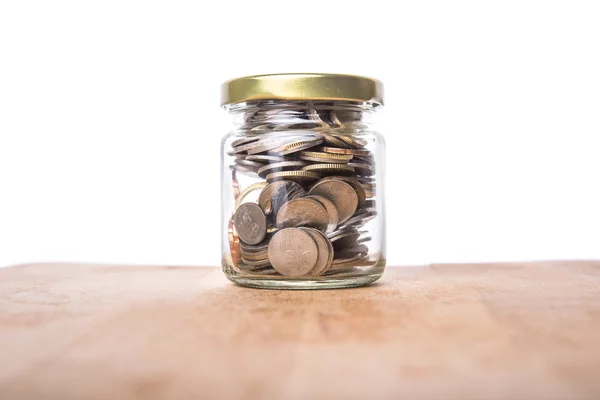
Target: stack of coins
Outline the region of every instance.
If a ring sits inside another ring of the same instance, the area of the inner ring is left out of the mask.
[[[232,262],[243,273],[278,275],[289,277],[312,277],[336,274],[360,264],[368,255],[368,232],[360,229],[377,215],[375,200],[375,161],[366,141],[355,133],[360,125],[361,114],[356,111],[315,110],[308,108],[304,110],[299,109],[263,111],[245,116],[247,129],[239,139],[233,141],[229,153],[233,158],[232,166],[234,191],[236,195],[236,207],[229,226],[229,239]],[[236,173],[248,175],[258,181],[240,191]],[[250,192],[258,192],[257,202],[245,201]]]

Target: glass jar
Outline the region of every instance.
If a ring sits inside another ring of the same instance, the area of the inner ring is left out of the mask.
[[[380,277],[386,264],[384,187],[385,167],[385,145],[383,137],[372,129],[372,115],[383,103],[383,86],[378,80],[356,76],[328,74],[276,74],[240,78],[223,83],[221,104],[227,109],[233,120],[233,130],[223,138],[221,151],[222,169],[222,265],[226,277],[236,283],[250,287],[304,289],[352,287],[371,283]]]

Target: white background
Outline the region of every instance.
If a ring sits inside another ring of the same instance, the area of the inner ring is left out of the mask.
[[[184,265],[219,265],[219,140],[228,128],[226,114],[219,109],[219,84],[226,79],[251,74],[279,72],[333,72],[361,74],[378,78],[385,82],[387,106],[381,117],[388,146],[388,256],[391,264],[600,257],[600,3],[593,1],[307,1],[203,1],[99,1],[2,1],[0,7],[0,266],[34,261],[82,261]]]

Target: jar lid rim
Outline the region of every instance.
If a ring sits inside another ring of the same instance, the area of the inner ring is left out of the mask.
[[[279,74],[270,74],[241,77],[224,82],[221,87],[221,106],[259,100],[336,101],[351,101],[372,103],[377,106],[383,105],[383,83],[379,80],[367,77],[354,75],[321,73],[281,73]]]

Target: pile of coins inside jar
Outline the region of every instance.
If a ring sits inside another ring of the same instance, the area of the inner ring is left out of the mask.
[[[368,241],[372,239],[362,227],[377,215],[375,200],[375,162],[365,140],[353,133],[360,129],[361,113],[353,110],[335,111],[329,110],[300,109],[278,110],[254,112],[244,116],[246,129],[241,137],[233,141],[228,153],[234,160],[230,166],[236,201],[234,214],[230,220],[228,232],[232,263],[240,271],[245,273],[291,277],[331,276],[363,264],[368,256]],[[257,180],[240,191],[237,177],[241,173]],[[256,201],[245,201],[252,192]]]

